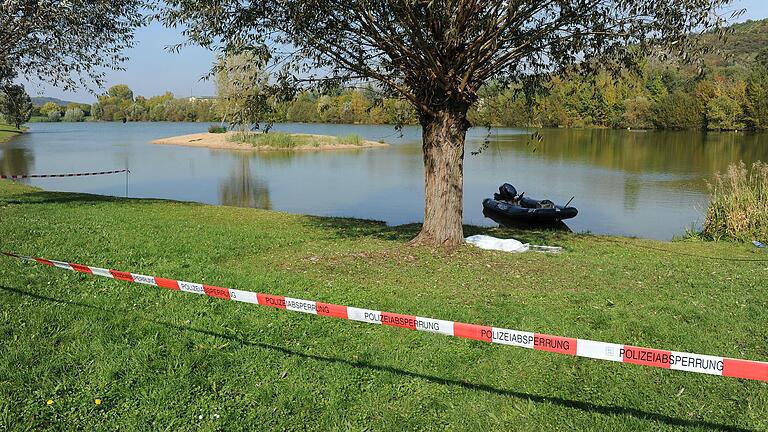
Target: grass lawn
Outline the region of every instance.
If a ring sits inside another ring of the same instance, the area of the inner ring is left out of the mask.
[[[3,143],[20,134],[26,129],[23,126],[20,130],[14,126],[0,123],[0,143]]]
[[[54,429],[189,430],[650,430],[768,430],[768,383],[599,361],[271,309],[121,282],[0,258],[0,430]],[[719,261],[690,255],[768,259],[750,245],[696,241],[664,242],[555,233],[486,230],[535,243],[564,246],[563,254],[508,254],[463,247],[451,253],[405,247],[416,226],[388,227],[377,222],[302,216],[266,211],[151,200],[126,200],[79,194],[45,192],[8,182],[0,182],[0,249],[152,275],[367,308],[611,342],[755,360],[768,360],[768,262]],[[482,232],[467,226],[467,234]]]

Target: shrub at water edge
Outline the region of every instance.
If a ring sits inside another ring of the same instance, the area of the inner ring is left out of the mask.
[[[709,184],[710,192],[710,203],[706,216],[702,233],[707,237],[717,240],[721,239],[752,240],[768,238],[768,164],[757,161],[748,169],[744,163],[731,164],[724,174],[717,173],[713,183]]]

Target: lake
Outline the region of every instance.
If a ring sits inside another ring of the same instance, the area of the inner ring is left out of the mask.
[[[276,130],[341,136],[352,133],[393,144],[386,148],[314,152],[284,152],[254,153],[149,144],[156,138],[206,131],[207,123],[34,123],[28,133],[0,146],[0,174],[42,174],[106,170],[130,168],[129,196],[181,200],[233,206],[252,207],[325,216],[341,216],[382,220],[394,226],[423,220],[423,170],[419,127],[405,127],[401,133],[388,126],[309,124],[276,124]],[[707,179],[733,162],[768,161],[768,134],[595,130],[541,130],[542,142],[531,141],[531,130],[502,128],[469,130],[466,149],[464,223],[486,226],[497,224],[482,215],[482,198],[492,196],[502,182],[509,182],[531,197],[564,204],[574,195],[573,205],[579,209],[579,216],[566,222],[573,231],[668,239],[702,223],[707,203]],[[126,177],[120,174],[108,176],[29,180],[24,182],[47,190],[83,192],[119,196],[125,195]],[[487,138],[489,145],[480,155],[472,155]]]

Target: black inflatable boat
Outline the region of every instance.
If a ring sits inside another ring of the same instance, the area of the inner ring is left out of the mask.
[[[494,194],[494,199],[488,198],[483,201],[483,207],[487,211],[499,214],[511,220],[515,220],[530,223],[541,223],[556,222],[575,217],[578,213],[577,209],[573,207],[556,205],[552,201],[546,200],[536,200],[528,197],[524,197],[524,193],[518,195],[516,189],[510,184],[506,183],[499,187],[499,193]]]

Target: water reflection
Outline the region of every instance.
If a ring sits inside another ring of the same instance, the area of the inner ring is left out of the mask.
[[[624,198],[623,202],[625,210],[633,210],[637,208],[639,200],[640,195],[641,183],[636,175],[626,175],[624,181]]]
[[[726,169],[729,163],[741,160],[748,162],[764,159],[766,155],[765,135],[735,132],[714,134],[695,131],[623,131],[600,129],[592,130],[546,129],[539,131],[544,139],[537,146],[537,154],[549,160],[575,162],[637,174],[662,173],[692,173],[707,176]],[[505,135],[491,136],[491,141],[502,148],[511,147],[520,152],[532,153],[527,135]]]
[[[253,177],[250,165],[251,155],[241,154],[236,162],[234,172],[219,185],[219,200],[223,205],[241,207],[266,209],[268,210],[272,208],[268,186],[266,182],[259,178]]]
[[[0,175],[26,175],[31,173],[29,171],[34,161],[34,156],[32,152],[25,148],[0,148]]]

